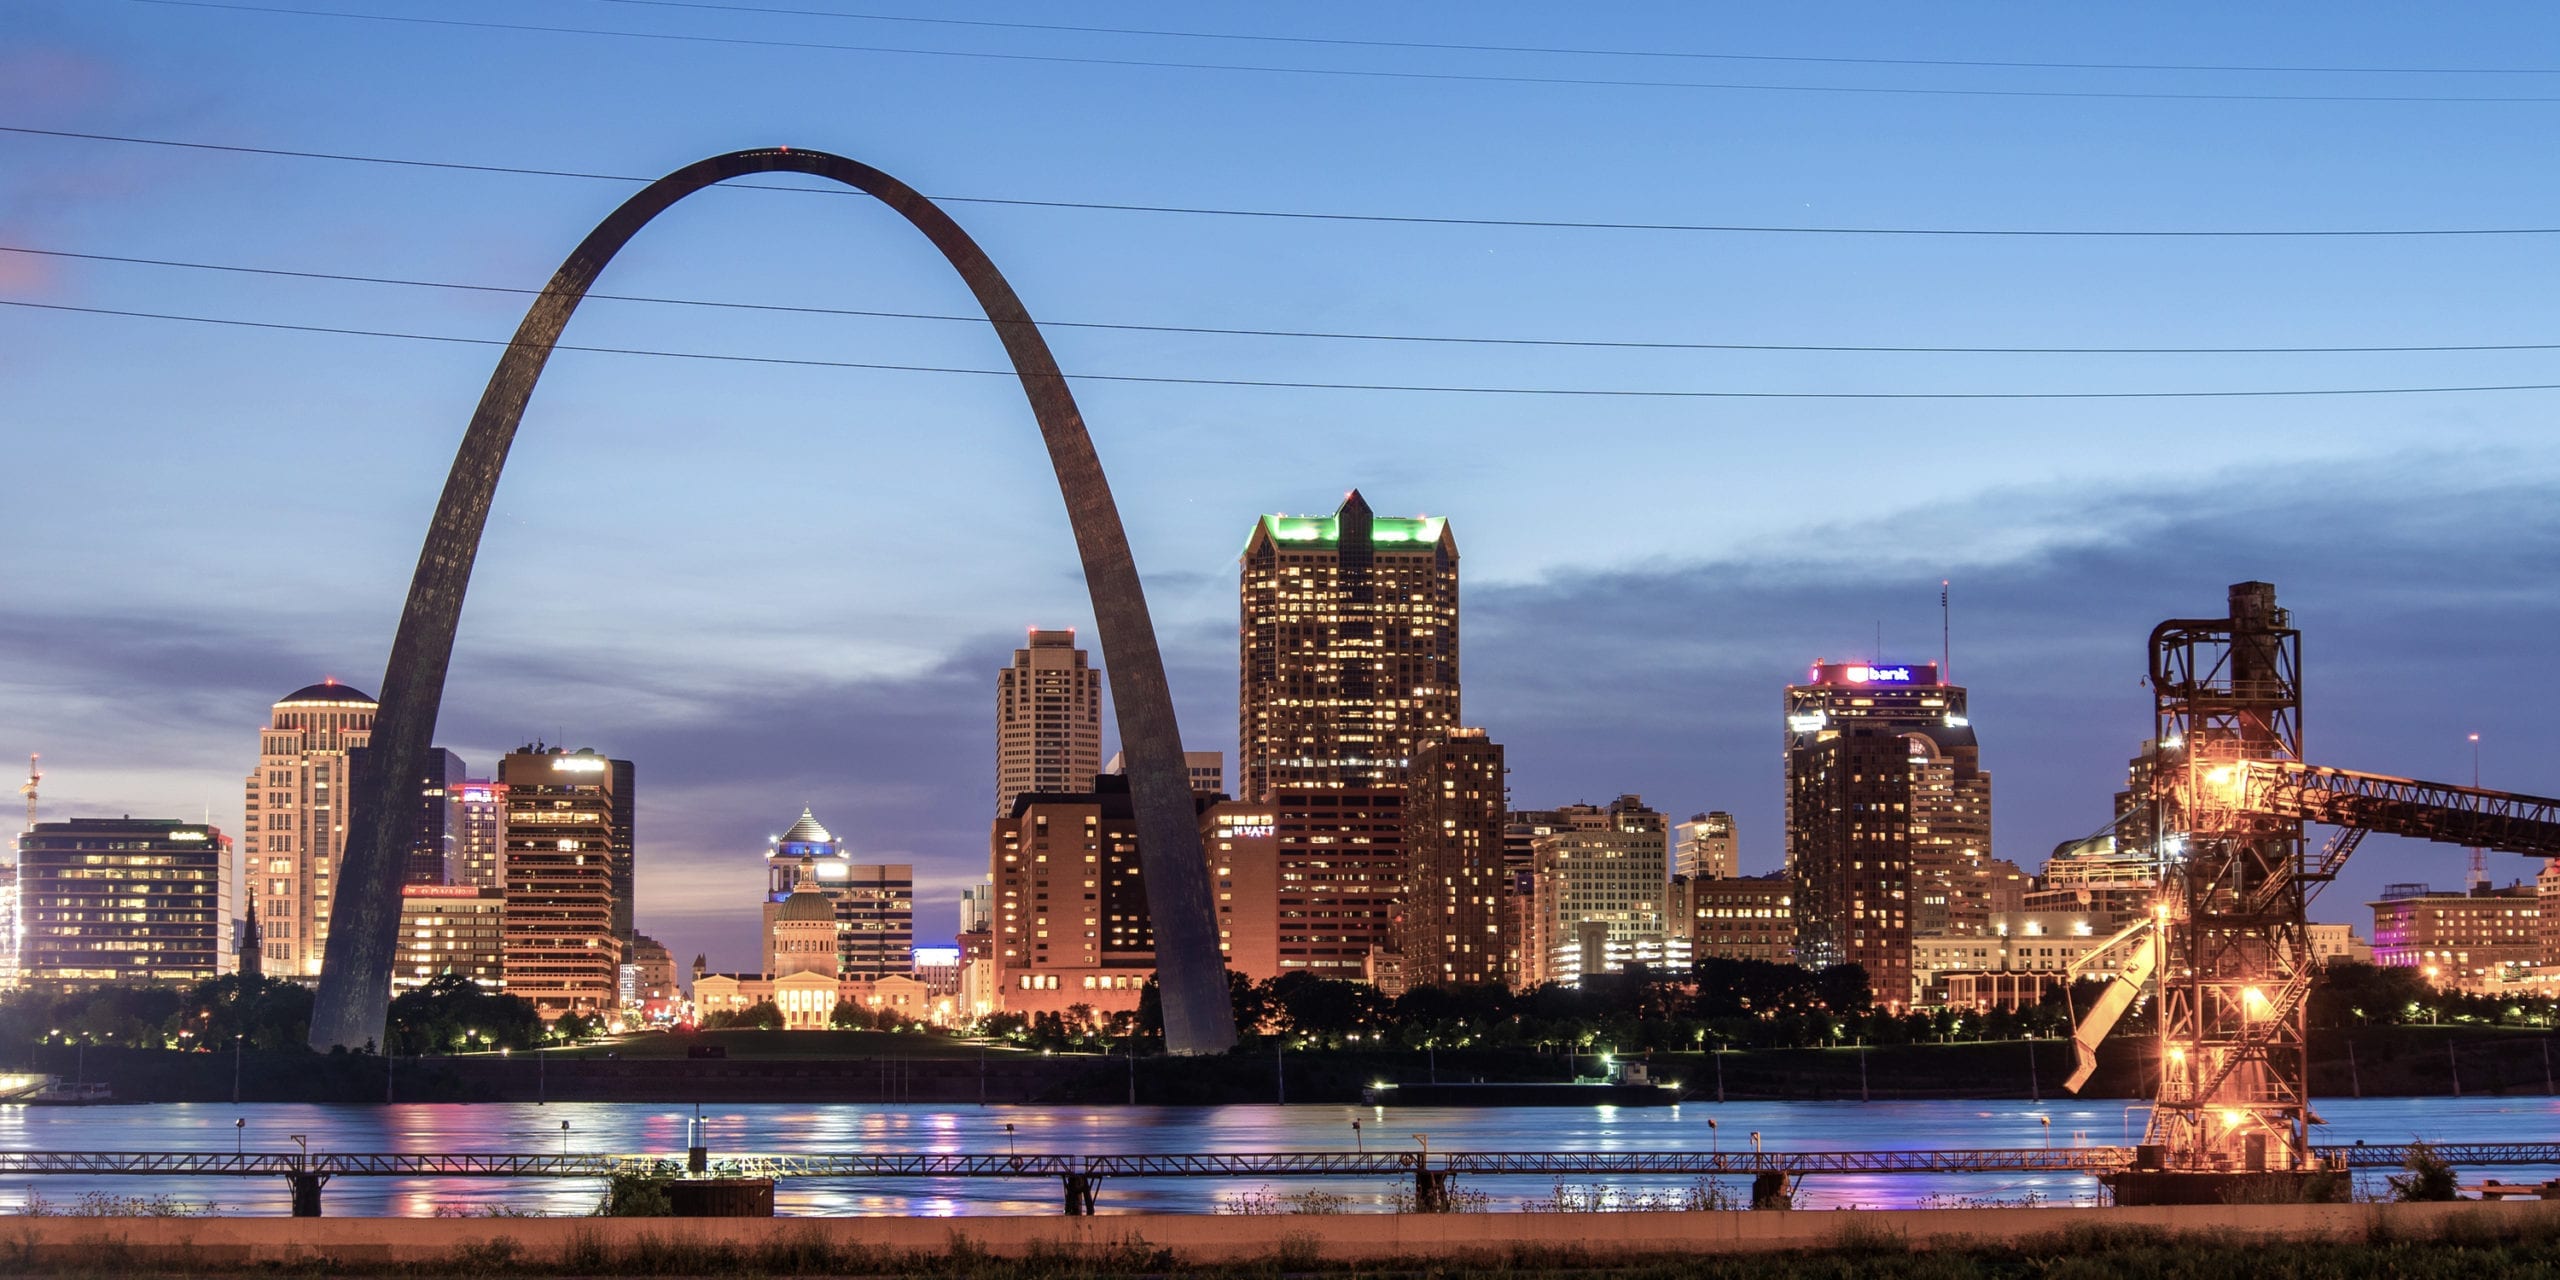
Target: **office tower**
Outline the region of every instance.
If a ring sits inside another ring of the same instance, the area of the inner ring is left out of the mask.
[[[875,980],[911,973],[914,938],[914,892],[912,864],[852,864],[837,902],[843,942],[843,976],[848,979]]]
[[[430,748],[419,781],[419,806],[417,824],[405,868],[404,883],[410,885],[441,885],[458,883],[466,860],[464,802],[465,766],[459,757],[445,748]]]
[[[615,931],[618,851],[629,849],[627,835],[616,830],[617,814],[628,811],[632,797],[615,795],[617,781],[630,776],[627,769],[587,748],[576,752],[533,744],[502,758],[497,781],[505,787],[504,878],[505,983],[509,993],[532,1001],[549,1016],[572,1011],[591,1015],[617,1006],[622,945]]]
[[[1102,673],[1089,665],[1087,653],[1075,645],[1073,630],[1030,630],[1027,647],[1015,649],[1012,665],[999,673],[997,732],[997,813],[1009,813],[1015,795],[1027,792],[1066,793],[1084,790],[1100,770]]]
[[[960,922],[958,932],[964,934],[992,931],[994,918],[994,896],[992,878],[983,878],[979,884],[963,888],[960,895]]]
[[[218,828],[179,821],[120,818],[37,823],[18,843],[23,922],[21,981],[28,990],[71,992],[116,984],[157,983],[182,985],[214,978],[229,968],[231,957],[229,907],[233,844]]]
[[[1454,728],[1421,744],[1410,772],[1402,815],[1407,869],[1398,935],[1407,987],[1505,982],[1501,921],[1507,882],[1502,855],[1506,824],[1504,752],[1481,728]]]
[[[450,883],[490,889],[503,889],[502,869],[505,819],[505,787],[489,779],[466,779],[460,789],[460,810],[459,863]]]
[[[611,809],[613,849],[612,906],[612,934],[626,949],[636,936],[636,782],[633,762],[621,759],[608,760],[612,778]]]
[[[331,680],[299,689],[273,704],[269,725],[261,730],[259,766],[246,778],[241,857],[246,893],[256,902],[263,935],[263,961],[269,977],[310,979],[319,974],[326,944],[334,875],[344,850],[354,753],[367,745],[378,705],[370,696]]]
[[[1381,518],[1354,490],[1334,515],[1319,517],[1264,516],[1256,522],[1242,556],[1240,599],[1240,670],[1238,799],[1261,800],[1288,786],[1399,789],[1418,743],[1460,722],[1458,550],[1445,518]]]
[[[394,993],[424,986],[449,972],[469,979],[485,992],[505,989],[505,894],[500,890],[467,885],[413,883],[402,886],[400,947],[393,973]]]
[[[1533,839],[1533,893],[1539,954],[1536,982],[1574,983],[1587,974],[1619,970],[1632,961],[1661,967],[1668,958],[1669,843],[1667,819],[1634,795],[1622,795],[1605,808],[1577,804],[1553,812],[1563,820],[1550,833]]]
[[[623,1001],[626,1007],[636,1005],[649,1017],[671,1014],[675,1003],[681,999],[674,956],[664,945],[645,935],[635,935],[629,959],[623,967],[625,975]]]
[[[1712,880],[1734,878],[1737,873],[1736,840],[1733,816],[1726,811],[1712,811],[1695,815],[1674,828],[1673,874],[1692,879]]]

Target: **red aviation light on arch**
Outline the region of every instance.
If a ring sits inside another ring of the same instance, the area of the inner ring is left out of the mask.
[[[1808,684],[1819,686],[1892,687],[1936,686],[1941,683],[1938,663],[1835,663],[1817,662],[1811,669]]]

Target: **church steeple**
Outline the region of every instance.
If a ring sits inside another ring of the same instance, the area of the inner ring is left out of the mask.
[[[258,920],[254,898],[248,904],[238,956],[238,972],[246,985],[263,980],[262,934]]]

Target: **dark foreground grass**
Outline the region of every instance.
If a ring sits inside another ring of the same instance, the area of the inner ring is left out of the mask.
[[[1111,1245],[1013,1258],[992,1257],[956,1232],[947,1250],[902,1254],[835,1243],[816,1232],[784,1235],[756,1247],[704,1245],[673,1234],[609,1246],[597,1235],[556,1256],[538,1257],[502,1238],[483,1246],[465,1246],[434,1264],[386,1267],[323,1259],[290,1266],[218,1267],[149,1260],[108,1241],[65,1266],[39,1266],[15,1236],[0,1236],[0,1275],[87,1277],[261,1276],[272,1277],[928,1277],[956,1280],[1117,1280],[1124,1277],[1274,1278],[1278,1277],[1549,1280],[1602,1276],[1617,1280],[2204,1280],[2461,1280],[2560,1276],[2560,1225],[2457,1223],[2425,1238],[2379,1238],[2350,1242],[2271,1242],[2136,1229],[2080,1228],[1988,1248],[1917,1250],[1889,1237],[1840,1236],[1823,1249],[1764,1254],[1604,1257],[1572,1251],[1516,1251],[1472,1257],[1345,1264],[1319,1261],[1320,1225],[1287,1237],[1269,1257],[1231,1263],[1195,1264],[1135,1238]]]

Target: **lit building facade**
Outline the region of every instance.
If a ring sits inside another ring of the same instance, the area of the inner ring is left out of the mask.
[[[1100,769],[1102,674],[1075,643],[1073,630],[1030,630],[1026,647],[1014,650],[1012,665],[999,672],[997,731],[997,813],[1009,813],[1014,796],[1028,792],[1067,793],[1085,788]]]
[[[425,986],[448,972],[470,979],[485,992],[505,990],[505,894],[471,885],[412,884],[402,886],[400,948],[393,972],[393,990],[397,992]]]
[[[460,861],[451,883],[489,889],[503,889],[503,863],[505,816],[505,787],[489,779],[466,779],[460,790]]]
[[[464,789],[466,770],[462,759],[448,749],[430,747],[418,784],[419,805],[416,824],[404,870],[404,885],[442,885],[461,882],[468,854],[465,846]]]
[[[1567,819],[1558,830],[1534,839],[1534,891],[1540,966],[1531,982],[1575,983],[1587,974],[1615,971],[1634,961],[1660,967],[1671,960],[1668,912],[1670,851],[1667,819],[1634,795],[1622,795],[1605,808],[1580,804],[1556,811]]]
[[[1397,910],[1404,893],[1404,786],[1390,788],[1284,788],[1267,797],[1263,807],[1274,817],[1277,872],[1277,942],[1280,968],[1348,981],[1368,981],[1375,970],[1374,953],[1395,951]]]
[[[272,706],[270,722],[261,730],[259,764],[246,778],[240,856],[246,895],[255,901],[262,932],[263,966],[268,977],[314,979],[321,972],[336,871],[344,852],[354,753],[368,745],[378,704],[368,695],[333,680],[291,692]]]
[[[1397,933],[1406,987],[1505,983],[1502,908],[1509,887],[1503,864],[1503,841],[1507,824],[1504,750],[1478,728],[1455,728],[1421,743],[1409,774],[1403,812],[1406,870]]]
[[[533,1002],[548,1017],[569,1012],[597,1015],[619,1005],[623,940],[616,930],[618,895],[628,876],[616,865],[628,858],[629,835],[618,829],[619,816],[630,812],[633,796],[616,792],[632,777],[628,764],[585,750],[574,752],[533,744],[502,758],[498,780],[507,789],[504,848],[504,969],[507,992]]]
[[[1287,787],[1400,789],[1418,744],[1459,723],[1458,550],[1445,518],[1382,518],[1354,490],[1331,517],[1263,516],[1256,523],[1241,557],[1238,799],[1262,800]]]
[[[169,820],[117,818],[38,822],[18,842],[22,923],[19,978],[26,989],[62,993],[123,984],[188,984],[218,977],[231,966],[232,841],[213,826]]]
[[[2306,927],[2306,940],[2313,962],[2323,966],[2343,962],[2373,963],[2374,954],[2372,946],[2354,933],[2352,926],[2344,924],[2310,923]]]
[[[2433,986],[2485,995],[2517,980],[2541,959],[2540,900],[2535,887],[2520,885],[2438,893],[2421,884],[2387,885],[2381,900],[2369,904],[2374,914],[2372,950],[2375,964],[2419,970]]]
[[[1674,827],[1673,875],[1696,880],[1716,880],[1732,878],[1737,875],[1737,851],[1734,817],[1727,811],[1712,811],[1698,814]]]
[[[2113,933],[2087,914],[2067,911],[2002,913],[1989,918],[1982,933],[1967,935],[1925,935],[1915,940],[1912,965],[1916,1004],[1978,1009],[2035,1003],[2044,991],[2068,984],[2070,967],[2107,942]],[[2117,966],[2111,959],[2092,968],[2090,976],[2105,977]],[[2031,981],[2001,980],[1997,975],[2031,975]],[[1970,975],[1971,983],[1956,981]]]
[[[2006,906],[2024,891],[2025,878],[1989,859],[1991,777],[1983,770],[1963,688],[1942,683],[1935,665],[1820,664],[1805,683],[1786,690],[1787,861],[1797,885],[1797,959],[1811,968],[1853,962],[1865,968],[1879,1004],[1906,1006],[1919,996],[1912,947],[1917,937],[1970,937],[1984,934],[1995,904]]]
[[[1690,959],[1717,958],[1784,964],[1795,963],[1794,886],[1781,872],[1758,877],[1686,878],[1675,875],[1671,895],[1673,932]]]
[[[1143,881],[1134,815],[1125,777],[1101,774],[1093,791],[1018,796],[1014,813],[991,826],[991,929],[962,934],[962,1005],[1019,1014],[1070,1013],[1079,1005],[1101,1016],[1131,1010],[1155,967],[1152,924]],[[1278,934],[1273,909],[1277,884],[1273,816],[1266,807],[1201,799],[1199,816],[1225,966],[1258,981],[1278,975]],[[985,956],[983,987],[968,973],[981,946]]]

